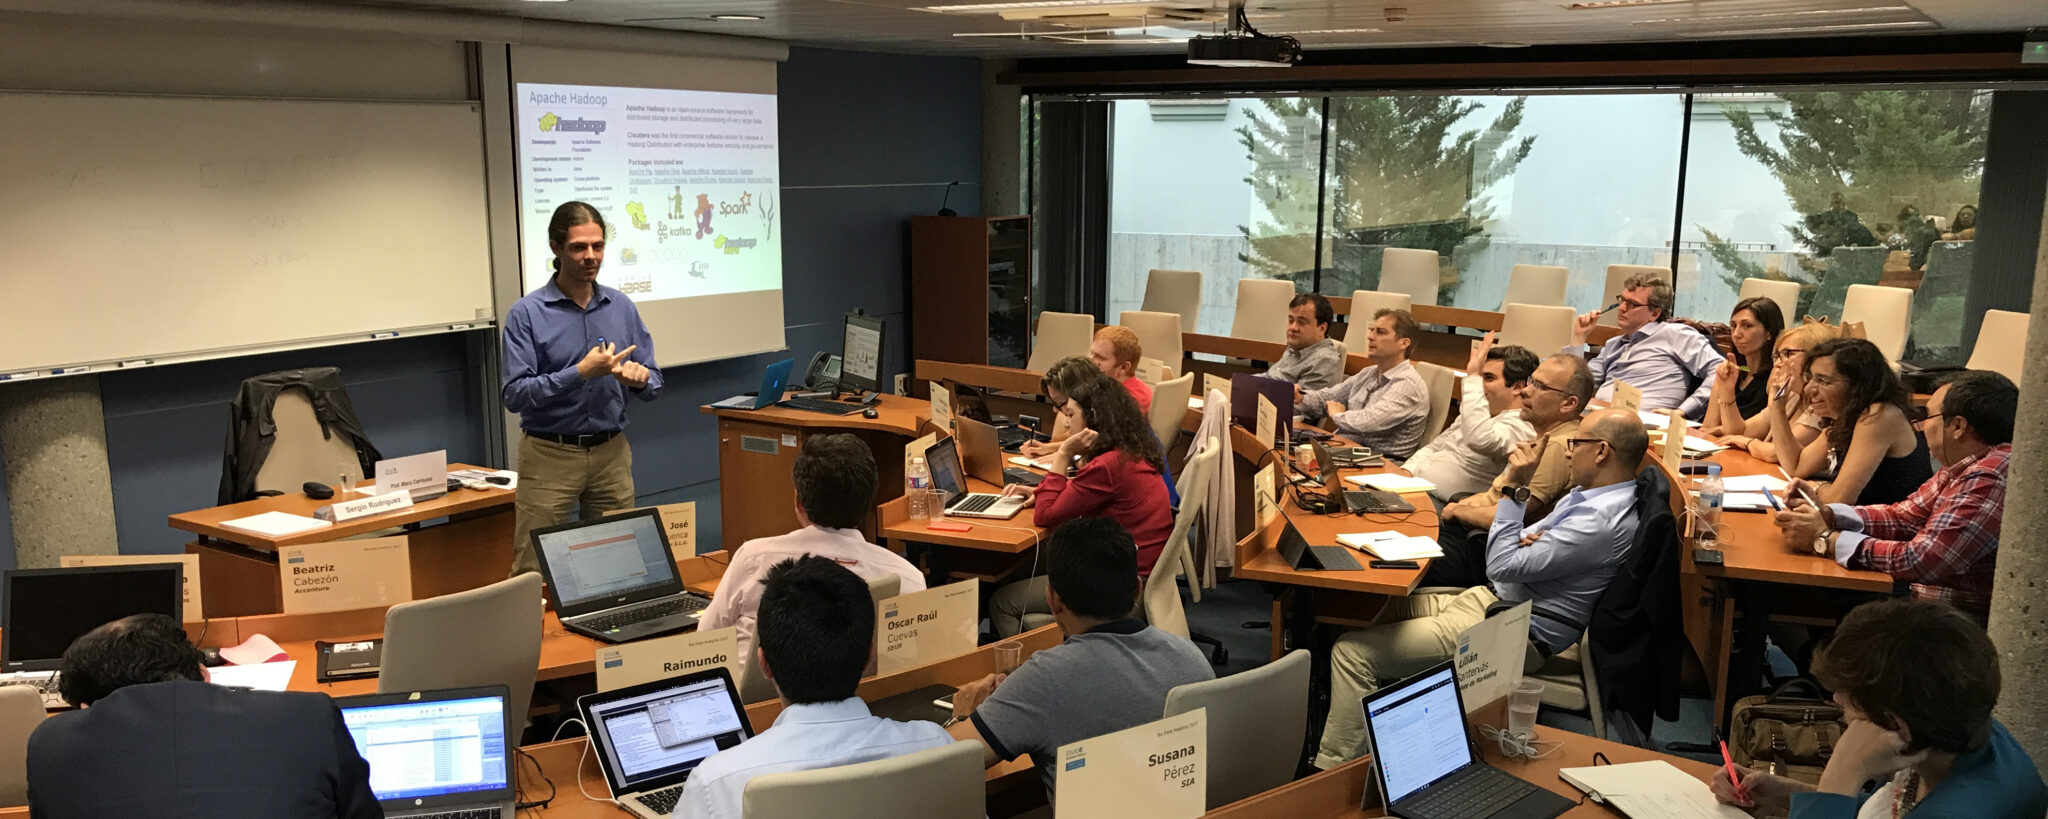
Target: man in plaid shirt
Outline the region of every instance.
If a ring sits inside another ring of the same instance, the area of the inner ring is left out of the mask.
[[[1855,507],[1835,503],[1816,509],[1797,496],[1798,481],[1784,511],[1775,515],[1787,548],[1830,555],[1844,567],[1877,570],[1910,584],[1914,597],[1945,600],[1981,620],[1988,619],[2018,388],[2002,374],[1969,370],[1934,392],[1920,426],[1931,452],[1944,468],[1901,503]]]

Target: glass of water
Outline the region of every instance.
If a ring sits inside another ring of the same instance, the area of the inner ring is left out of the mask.
[[[1509,695],[1508,724],[1507,730],[1511,735],[1524,739],[1532,739],[1535,735],[1536,721],[1545,684],[1533,678],[1523,677],[1517,681]]]

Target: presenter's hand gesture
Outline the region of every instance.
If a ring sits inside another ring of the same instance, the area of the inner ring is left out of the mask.
[[[622,351],[615,351],[615,345],[608,343],[594,345],[576,366],[580,376],[586,380],[613,374],[632,352],[637,349],[637,345],[629,347]]]
[[[642,388],[647,386],[651,375],[648,367],[632,360],[620,360],[612,373],[613,377],[629,388]]]

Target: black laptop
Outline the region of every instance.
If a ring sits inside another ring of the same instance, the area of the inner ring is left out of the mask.
[[[1346,489],[1340,475],[1339,459],[1330,448],[1319,441],[1312,444],[1320,469],[1320,479],[1327,493],[1342,500],[1346,510],[1355,514],[1404,514],[1416,511],[1413,506],[1400,498],[1398,494],[1381,490],[1356,490]]]
[[[710,601],[685,590],[656,510],[645,509],[532,530],[532,545],[545,578],[547,594],[565,628],[612,644],[692,629]]]
[[[1368,738],[1374,758],[1373,775],[1390,815],[1404,819],[1548,819],[1565,813],[1577,803],[1480,761],[1467,734],[1464,705],[1452,661],[1446,661],[1427,671],[1362,698]]]
[[[1345,547],[1334,545],[1310,546],[1289,518],[1285,520],[1278,546],[1281,555],[1291,568],[1301,571],[1355,571],[1363,569]]]

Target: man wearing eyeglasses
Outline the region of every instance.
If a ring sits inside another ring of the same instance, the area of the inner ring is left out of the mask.
[[[1641,390],[1643,410],[1678,409],[1690,419],[1701,419],[1711,395],[1714,370],[1726,359],[1709,338],[1687,326],[1669,321],[1675,297],[1665,278],[1653,275],[1638,275],[1627,279],[1614,307],[1620,334],[1605,344],[1599,354],[1587,360],[1598,385],[1596,400],[1611,400],[1616,380],[1623,381]],[[1572,345],[1563,351],[1586,357],[1588,337],[1604,310],[1582,314],[1575,322]]]
[[[2017,401],[2017,387],[2001,373],[1972,370],[1960,375],[1934,392],[1920,426],[1933,457],[1945,467],[1901,503],[1857,507],[1836,503],[1816,508],[1799,496],[1815,490],[1802,479],[1787,496],[1787,510],[1774,515],[1787,548],[1830,557],[1845,567],[1881,571],[1910,584],[1914,597],[1945,600],[1982,621],[1988,619]]]
[[[1487,583],[1455,593],[1427,593],[1389,599],[1375,626],[1341,635],[1331,651],[1332,702],[1316,764],[1326,770],[1363,753],[1363,712],[1356,703],[1379,687],[1423,671],[1453,656],[1460,633],[1483,620],[1493,603],[1533,601],[1529,662],[1536,663],[1578,641],[1598,599],[1620,568],[1637,529],[1635,478],[1649,443],[1646,430],[1634,412],[1604,409],[1585,418],[1579,435],[1569,438],[1572,490],[1550,514],[1525,529],[1526,482],[1535,475],[1539,451],[1534,440],[1520,445],[1509,461],[1510,493],[1501,503],[1489,533],[1486,557]]]

